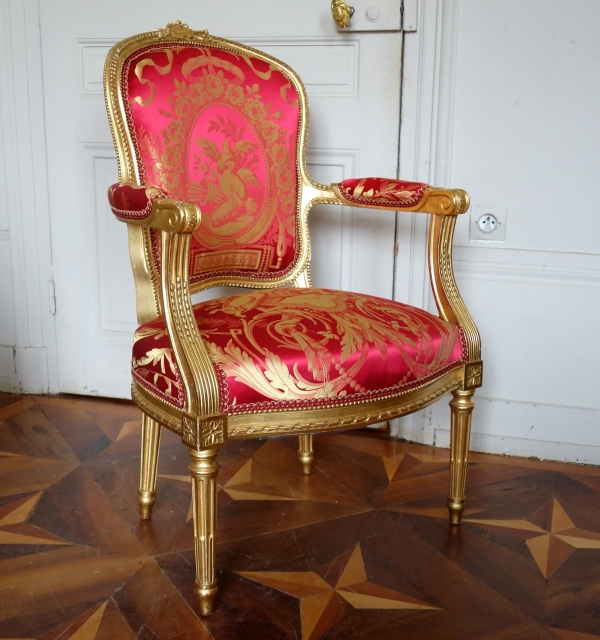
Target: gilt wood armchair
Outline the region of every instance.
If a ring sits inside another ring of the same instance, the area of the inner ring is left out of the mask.
[[[268,55],[175,22],[164,29],[131,37],[113,46],[105,64],[105,99],[119,162],[119,182],[109,188],[109,202],[115,216],[128,224],[130,254],[136,287],[139,329],[135,332],[132,361],[132,397],[143,413],[141,478],[138,496],[142,519],[149,519],[155,501],[158,454],[162,426],[179,434],[191,455],[197,593],[201,614],[211,614],[217,589],[215,566],[216,498],[219,448],[229,440],[287,434],[299,435],[299,458],[304,474],[310,474],[313,459],[312,434],[365,426],[414,412],[452,391],[449,521],[459,524],[464,505],[466,468],[474,389],[481,385],[480,336],[459,294],[452,271],[452,239],[456,216],[468,210],[469,200],[465,191],[434,188],[429,185],[381,178],[348,179],[330,186],[315,183],[306,172],[305,157],[308,122],[307,96],[301,81],[289,67]],[[317,203],[429,214],[429,272],[439,317],[408,305],[367,295],[312,288],[309,274],[310,246],[307,222],[309,211]],[[219,284],[251,287],[255,291],[192,305],[190,294]]]

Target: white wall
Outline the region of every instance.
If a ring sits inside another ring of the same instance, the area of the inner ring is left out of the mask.
[[[474,204],[508,206],[506,242],[487,243],[469,240],[469,214],[458,221],[455,243],[455,262],[458,284],[483,337],[484,385],[475,396],[473,448],[479,450],[600,464],[600,205],[594,189],[600,173],[600,3],[594,0],[450,0],[451,19],[446,15],[452,41],[440,63],[450,67],[449,104],[435,124],[448,128],[448,144],[442,155],[446,185],[467,188]],[[448,406],[440,402],[419,416],[400,423],[398,433],[411,439],[449,446]],[[422,19],[440,28],[439,3],[424,1]],[[437,34],[438,51],[443,50],[443,35]],[[407,38],[409,60],[416,55]]]

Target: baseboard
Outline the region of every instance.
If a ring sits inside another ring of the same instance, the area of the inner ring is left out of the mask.
[[[0,345],[0,392],[13,392],[15,388],[16,378],[14,348],[11,346]]]
[[[552,442],[505,436],[497,436],[475,432],[471,434],[470,451],[486,453],[500,454],[519,457],[534,457],[543,460],[548,460],[596,465],[600,465],[600,445],[579,444],[560,442]],[[442,448],[450,448],[450,431],[445,429],[435,429],[435,446]]]
[[[13,393],[15,389],[14,388],[15,382],[14,378],[7,378],[0,375],[0,392]]]
[[[14,387],[15,379],[16,375],[14,349],[12,346],[6,346],[0,345],[0,391],[7,391],[12,392]]]
[[[23,348],[17,347],[15,350],[16,382],[15,389],[20,392],[29,393],[47,393],[50,391],[48,373],[48,357],[46,349],[42,347],[38,348]]]
[[[498,399],[476,397],[470,450],[481,452],[581,463],[600,465],[600,410]],[[450,412],[447,403],[441,401],[423,411],[412,415],[410,420],[402,419],[392,426],[392,434],[413,441],[448,448],[450,443],[450,432],[449,428]]]

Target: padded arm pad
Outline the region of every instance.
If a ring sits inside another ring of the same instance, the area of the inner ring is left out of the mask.
[[[392,179],[372,177],[366,178],[353,178],[347,179],[337,185],[338,189],[345,200],[358,205],[384,207],[395,210],[405,208],[411,208],[417,206],[423,198],[425,191],[430,185],[420,183],[403,181]]]
[[[140,186],[117,183],[109,187],[108,192],[109,203],[112,211],[119,219],[139,221],[149,217],[155,199],[168,197],[163,191],[156,187]]]

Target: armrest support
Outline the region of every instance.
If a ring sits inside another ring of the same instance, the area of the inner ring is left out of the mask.
[[[452,242],[457,216],[433,215],[429,227],[428,252],[428,265],[433,295],[441,318],[462,328],[467,345],[468,359],[465,369],[464,389],[472,389],[482,386],[481,342],[478,330],[461,296],[454,276],[452,258]]]
[[[218,380],[210,357],[198,330],[192,307],[192,302],[189,287],[189,255],[190,243],[194,226],[190,224],[181,231],[163,231],[161,235],[162,266],[161,283],[162,305],[174,356],[178,364],[184,387],[186,400],[182,428],[182,439],[187,446],[200,450],[222,443],[226,440],[225,418],[220,415],[220,394]],[[169,211],[169,208],[160,209],[160,200],[155,205],[162,211]]]
[[[380,209],[414,211],[432,214],[447,215],[455,215],[463,213],[468,210],[470,202],[468,194],[460,189],[445,189],[435,188],[423,183],[409,182],[392,179],[378,178],[348,179],[336,184],[332,184],[331,188],[343,204],[356,207]]]
[[[192,234],[200,227],[201,213],[197,204],[170,199],[161,189],[127,184],[115,184],[109,188],[108,195],[111,208],[116,217],[132,227],[154,228],[160,231],[162,264],[160,286],[160,311],[164,315],[174,357],[177,361],[185,392],[185,413],[182,426],[182,438],[187,445],[199,450],[224,442],[226,435],[223,416],[219,416],[219,385],[212,363],[197,328],[189,288],[189,253]]]

